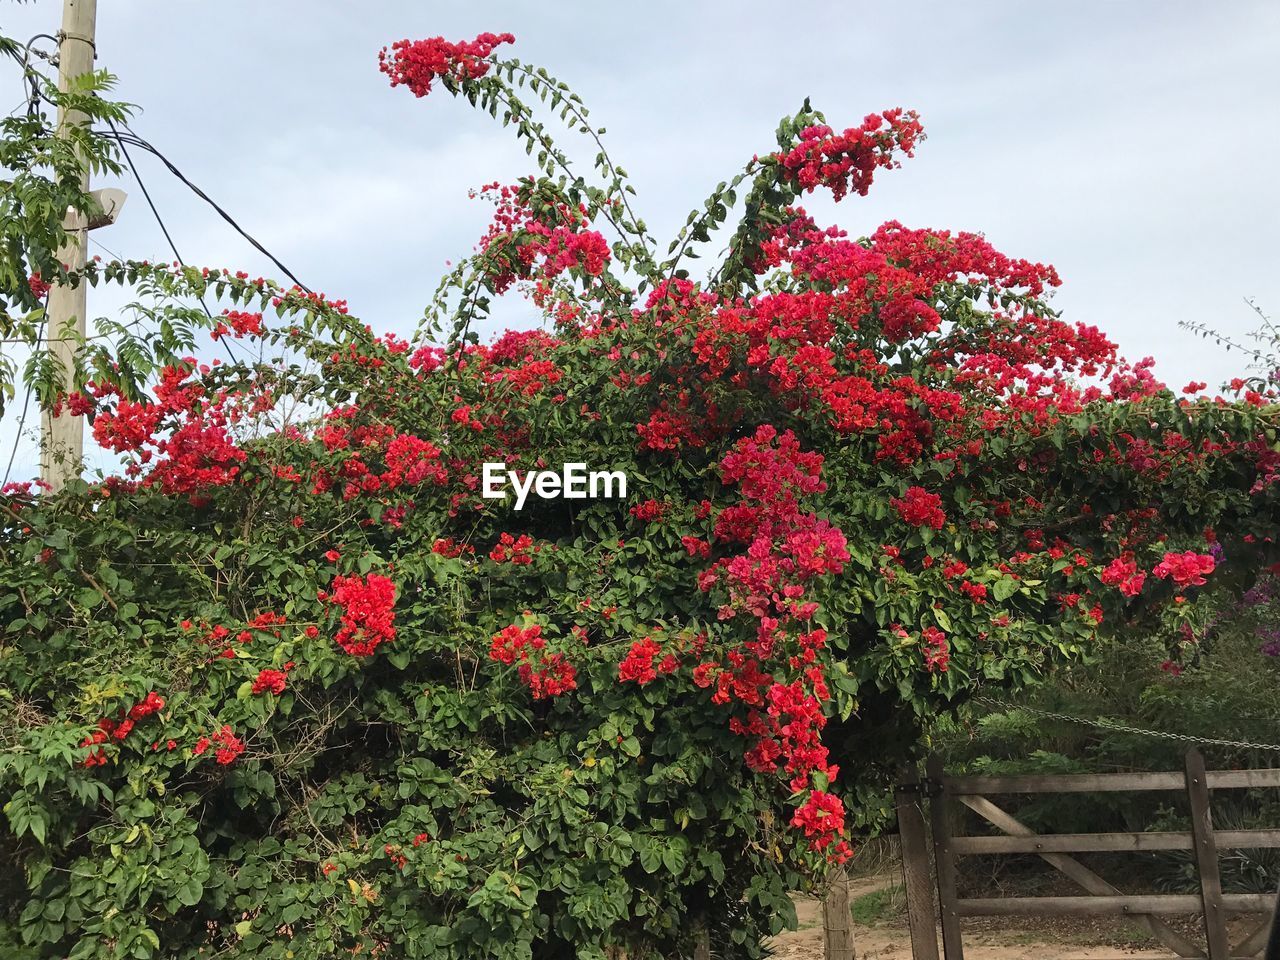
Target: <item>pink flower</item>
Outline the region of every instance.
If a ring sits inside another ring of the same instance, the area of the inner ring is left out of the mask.
[[[1193,551],[1179,552],[1167,552],[1162,560],[1152,571],[1158,579],[1172,579],[1179,588],[1203,585],[1206,581],[1205,577],[1215,569],[1215,562],[1213,556],[1208,554],[1200,554]]]

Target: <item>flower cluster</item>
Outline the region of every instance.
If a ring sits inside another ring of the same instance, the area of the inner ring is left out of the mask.
[[[1138,569],[1137,562],[1129,555],[1125,555],[1110,562],[1102,572],[1100,579],[1104,584],[1117,587],[1121,594],[1127,597],[1134,597],[1140,593],[1145,582],[1146,574]]]
[[[432,552],[447,558],[458,558],[465,555],[472,556],[476,553],[473,545],[458,542],[452,538],[446,537],[437,539],[433,544]]]
[[[33,296],[38,300],[43,300],[50,290],[53,285],[43,279],[40,271],[35,271],[28,277],[28,286]]]
[[[334,638],[339,647],[352,656],[366,657],[374,654],[379,646],[394,639],[396,634],[394,608],[396,593],[395,584],[388,577],[371,573],[364,577],[338,575],[334,580],[330,591],[321,593],[320,599],[326,600],[340,609],[341,626]]]
[[[557,198],[536,196],[530,181],[514,185],[488,184],[481,193],[495,202],[495,214],[487,232],[481,241],[481,247],[494,262],[492,283],[500,293],[518,281],[537,280],[544,284],[568,270],[579,270],[589,278],[599,278],[613,256],[604,235],[590,228],[590,210],[583,204],[571,205]]]
[[[546,653],[547,642],[539,625],[524,627],[512,624],[491,638],[490,659],[508,665],[518,663],[517,676],[530,690],[534,699],[553,698],[576,688],[576,669],[562,653]]]
[[[224,311],[221,321],[217,322],[211,332],[211,338],[217,340],[230,335],[234,338],[238,339],[245,336],[260,337],[264,334],[263,317],[260,311],[253,313],[228,309]]]
[[[838,134],[826,125],[810,126],[801,131],[797,145],[775,157],[788,178],[793,178],[807,193],[820,185],[831,189],[834,199],[841,200],[850,190],[859,195],[866,195],[876,169],[897,166],[896,151],[911,157],[918,141],[924,138],[923,130],[916,112],[892,109],[880,114],[869,114],[860,125]]]
[[[946,515],[941,506],[942,502],[941,497],[918,486],[910,486],[902,498],[895,498],[891,500],[892,505],[905,522],[914,526],[927,527],[937,530],[942,528],[946,521]]]
[[[718,614],[723,622],[741,618],[755,623],[754,638],[726,652],[722,660],[705,660],[694,668],[693,680],[696,686],[712,689],[711,701],[721,704],[740,703],[746,715],[731,717],[729,728],[752,742],[745,759],[751,770],[786,773],[792,792],[810,791],[802,818],[811,849],[840,862],[852,853],[844,838],[843,805],[815,784],[831,785],[839,774],[820,738],[827,719],[823,705],[831,698],[819,653],[826,646],[826,632],[809,626],[818,604],[805,598],[808,584],[822,576],[839,574],[850,558],[842,531],[803,509],[803,500],[827,489],[821,478],[822,456],[802,449],[795,434],[765,425],[738,441],[720,462],[721,480],[737,485],[741,502],[722,511],[715,521],[715,537],[727,543],[747,543],[745,552],[718,560],[698,578],[701,590],[726,589],[727,597]],[[655,651],[641,644],[628,654],[626,679],[647,680]]]
[[[510,563],[514,565],[530,565],[533,561],[533,555],[541,551],[541,547],[535,544],[533,538],[525,533],[515,537],[505,532],[500,535],[498,543],[493,547],[489,554],[490,559],[496,563]]]
[[[157,713],[165,707],[165,700],[152,690],[141,700],[126,710],[119,710],[116,719],[103,718],[98,721],[97,729],[80,742],[79,746],[92,748],[82,762],[85,767],[101,766],[107,763],[106,751],[103,745],[112,742],[123,742],[133,730],[136,724]]]
[[[618,673],[620,681],[631,681],[641,686],[656,680],[659,674],[669,674],[679,668],[679,660],[675,655],[670,653],[663,655],[662,646],[651,637],[646,637],[633,643],[619,665]]]
[[[224,725],[210,736],[201,736],[192,748],[193,755],[202,756],[212,747],[216,749],[214,755],[217,764],[224,766],[229,766],[245,751],[245,742],[235,735],[231,726]]]
[[[1215,568],[1215,561],[1211,554],[1201,554],[1194,551],[1168,552],[1152,571],[1158,579],[1172,579],[1179,589],[1206,584],[1206,578]]]
[[[926,666],[929,671],[947,672],[949,666],[950,648],[945,632],[938,628],[930,626],[925,628],[921,631],[922,648]]]
[[[231,427],[249,411],[261,410],[264,396],[248,397],[226,390],[212,392],[191,375],[209,371],[209,367],[199,368],[193,359],[178,365],[165,367],[154,390],[154,401],[133,401],[126,398],[120,388],[112,383],[90,384],[91,392],[99,405],[92,428],[97,442],[113,452],[135,454],[137,459],[126,468],[126,476],[135,477],[142,488],[156,487],[168,494],[185,494],[198,504],[211,488],[234,484],[248,456],[232,437]],[[111,397],[115,398],[114,407],[108,405]]]
[[[278,695],[284,692],[287,682],[287,675],[285,671],[263,668],[253,682],[251,690],[252,694],[257,695],[268,693]]]
[[[809,795],[804,804],[795,811],[790,825],[801,830],[806,838],[810,839],[815,849],[825,851],[834,844],[847,849],[847,841],[836,839],[845,836],[845,808],[839,797],[821,790],[813,790]],[[840,859],[837,855],[831,859]]]
[[[666,504],[658,500],[650,499],[630,507],[629,513],[642,522],[649,523],[660,521],[668,509]]]
[[[379,69],[388,76],[393,87],[403,85],[407,87],[418,97],[427,96],[437,78],[445,77],[458,82],[483,77],[492,64],[487,60],[498,45],[515,42],[511,33],[498,34],[482,33],[472,41],[450,42],[441,37],[415,41],[401,40],[379,52]]]

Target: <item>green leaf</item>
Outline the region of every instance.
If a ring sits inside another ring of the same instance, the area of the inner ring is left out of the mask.
[[[1003,577],[992,586],[992,594],[997,602],[1002,602],[1006,600],[1019,590],[1019,582],[1009,577]]]

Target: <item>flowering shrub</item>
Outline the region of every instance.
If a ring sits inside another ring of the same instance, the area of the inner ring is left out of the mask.
[[[787,891],[849,856],[857,831],[880,815],[868,801],[932,721],[978,690],[1024,686],[1137,617],[1184,617],[1186,595],[1221,572],[1204,552],[1219,542],[1245,571],[1274,524],[1274,413],[1267,403],[1179,399],[1095,329],[1059,320],[1043,298],[1060,281],[1051,267],[1003,256],[977,235],[885,225],[863,239],[817,225],[796,203],[805,192],[861,195],[924,137],[915,114],[891,109],[839,134],[808,106],[781,124],[777,143],[709,197],[660,261],[620,169],[600,152],[595,186],[578,177],[518,92],[527,88],[587,137],[599,137],[580,101],[544,72],[493,55],[506,36],[483,35],[473,43],[403,42],[384,55],[383,70],[418,96],[443,88],[502,118],[538,157],[539,174],[487,193],[498,212],[476,252],[445,278],[413,340],[375,333],[326,296],[230,272],[128,262],[92,265],[94,281],[136,283],[167,323],[152,339],[121,328],[87,354],[68,408],[126,461],[122,473],[45,498],[27,484],[5,491],[0,573],[0,676],[15,717],[0,741],[8,829],[0,853],[24,869],[0,879],[0,930],[20,955],[329,957],[336,951],[401,957],[674,956],[705,921],[720,955],[759,956],[761,937],[794,917]],[[499,461],[521,472],[581,462],[627,473],[630,499],[500,501],[482,496],[481,464]],[[482,342],[473,329],[499,293],[526,295],[544,326]],[[684,263],[741,206],[725,257],[700,281]],[[196,330],[280,359],[200,363]],[[202,328],[194,297],[225,303]],[[145,722],[149,748],[117,724]]]

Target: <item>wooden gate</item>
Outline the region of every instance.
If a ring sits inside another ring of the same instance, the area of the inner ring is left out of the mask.
[[[940,924],[944,960],[963,960],[960,918],[977,916],[1086,915],[1124,915],[1136,918],[1158,940],[1180,957],[1222,960],[1257,957],[1265,946],[1275,894],[1224,894],[1221,889],[1218,849],[1280,848],[1280,829],[1246,830],[1214,830],[1209,801],[1211,789],[1280,788],[1280,769],[1206,770],[1202,755],[1194,748],[1187,753],[1184,772],[988,777],[949,777],[937,758],[930,760],[923,782],[914,770],[908,771],[897,791],[897,808],[914,960],[938,960],[938,928]],[[1001,795],[1135,792],[1140,791],[1185,791],[1192,815],[1191,831],[1070,834],[1037,834],[989,798]],[[987,898],[962,898],[957,895],[956,862],[961,856],[1035,853],[1082,889],[1078,896]],[[1130,895],[1122,892],[1069,854],[1076,853],[1169,851],[1192,850],[1200,888],[1198,895]],[[1206,947],[1199,946],[1168,925],[1161,917],[1202,913]],[[1257,929],[1234,946],[1228,943],[1226,921],[1228,914],[1268,914]],[[951,832],[961,806],[978,815],[1001,835],[956,836]],[[929,832],[937,876],[930,870]]]

